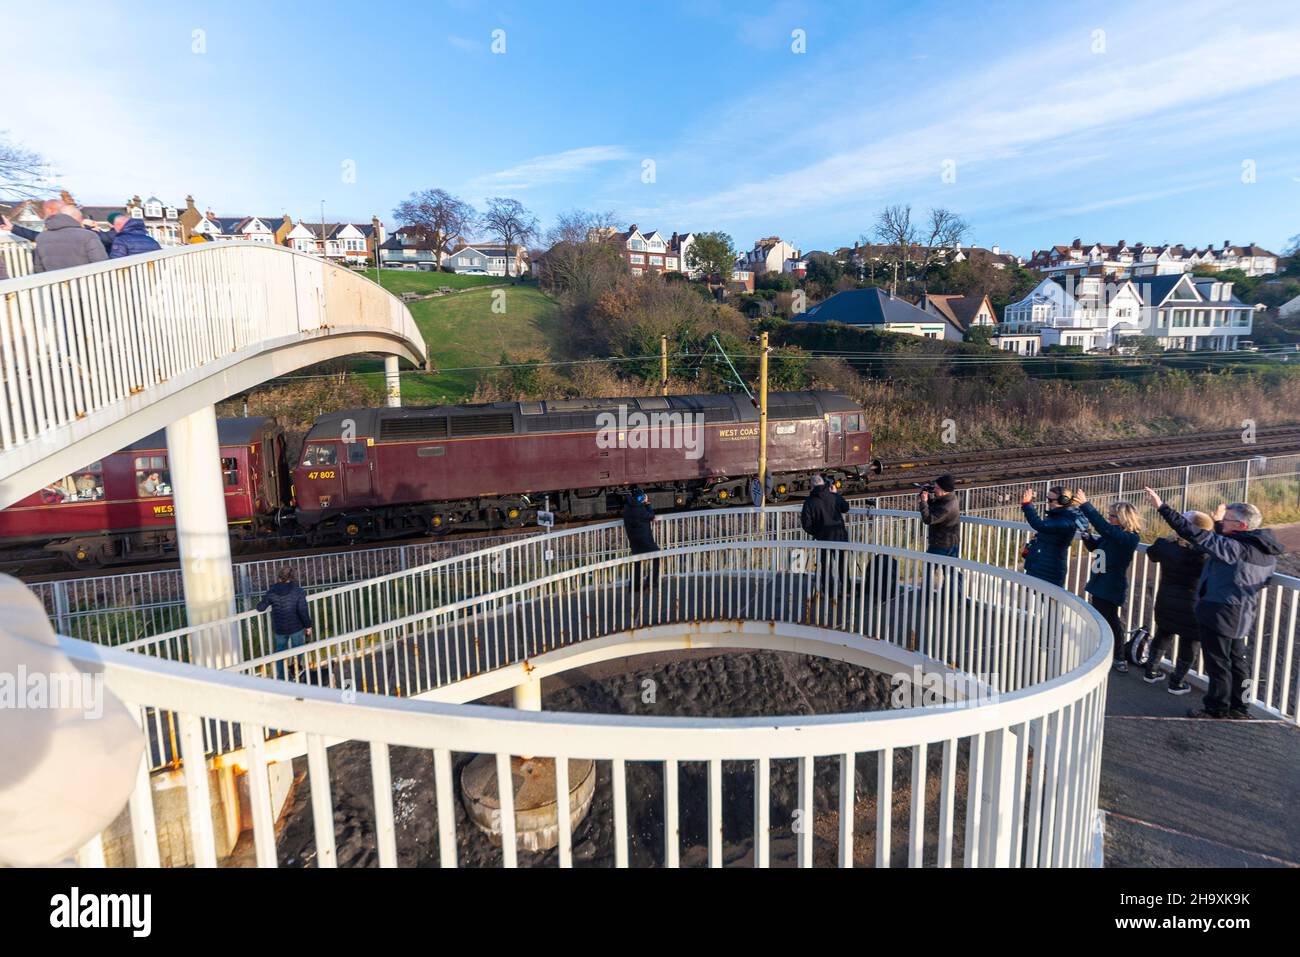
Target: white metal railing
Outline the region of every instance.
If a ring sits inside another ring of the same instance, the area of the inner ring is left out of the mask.
[[[40,437],[48,444],[51,433],[192,373],[211,363],[309,333],[361,328],[389,334],[423,356],[424,342],[406,307],[382,288],[347,269],[288,249],[255,243],[234,242],[195,245],[0,282],[0,450],[11,453]]]
[[[501,799],[502,865],[517,865],[511,758],[520,754],[556,760],[560,866],[573,863],[567,763],[574,758],[610,763],[603,800],[613,806],[612,863],[678,864],[692,843],[714,867],[723,864],[722,827],[749,829],[755,865],[769,864],[771,838],[794,834],[800,866],[816,864],[813,832],[839,833],[837,847],[819,862],[963,866],[1077,866],[1092,861],[1110,638],[1099,615],[1075,595],[1007,570],[880,545],[825,545],[749,539],[597,561],[388,621],[363,651],[348,650],[354,679],[368,666],[376,685],[401,678],[409,693],[422,669],[425,684],[609,637],[630,641],[728,622],[728,645],[746,647],[744,622],[762,623],[761,633],[821,644],[833,658],[869,653],[897,664],[896,681],[914,666],[967,678],[981,695],[912,708],[822,716],[694,719],[534,712],[356,694],[214,671],[63,638],[64,648],[77,664],[103,672],[108,687],[138,710],[144,727],[164,713],[175,735],[150,734],[153,748],[176,747],[193,808],[208,808],[207,756],[222,733],[235,740],[249,774],[257,862],[274,867],[278,853],[266,782],[271,739],[295,736],[306,756],[318,866],[331,866],[337,857],[327,746],[344,740],[368,744],[380,865],[393,866],[398,859],[389,753],[392,746],[425,750],[433,760],[415,763],[434,785],[439,864],[456,867],[464,823],[458,824],[453,789],[458,756],[493,755]],[[129,810],[136,863],[158,863],[149,779],[141,773]],[[197,865],[216,864],[210,814],[198,813],[187,823]],[[649,762],[662,782],[662,802],[627,786],[629,763]],[[838,771],[837,806],[819,810],[813,788],[819,772]],[[680,824],[684,810],[707,796],[707,828],[692,837]],[[739,777],[752,776],[752,813],[725,801]],[[785,807],[771,787],[778,775],[797,776],[797,800]],[[664,820],[662,843],[646,843],[646,815]]]
[[[32,273],[33,269],[32,251],[33,247],[31,243],[20,240],[11,239],[9,240],[0,240],[0,263],[3,263],[8,278],[16,278],[26,276]]]
[[[1073,475],[1064,473],[1056,479],[960,489],[964,515],[1021,522],[1020,491],[1027,486],[1034,488],[1041,503],[1049,487],[1061,484],[1084,485],[1103,511],[1110,502],[1123,498],[1138,506],[1151,529],[1161,526],[1158,517],[1147,506],[1140,487],[1150,484],[1176,509],[1198,508],[1210,512],[1219,501],[1256,500],[1267,517],[1300,507],[1300,454],[1108,474]],[[43,600],[57,633],[111,645],[175,633],[187,624],[179,569],[123,573],[30,584],[31,590]],[[238,564],[235,569],[237,607],[248,611],[274,581],[275,571],[284,564],[293,568],[299,582],[313,595],[400,571],[413,570],[446,558],[507,543],[499,536],[394,545]],[[593,555],[621,554],[622,538],[617,522],[547,535],[552,542],[573,535],[585,536],[559,545],[560,553],[582,555],[584,549],[594,549]],[[688,542],[704,525],[675,526],[684,516],[663,515],[660,527],[675,542]],[[910,512],[916,507],[914,494],[878,497],[878,507]],[[473,580],[473,572],[461,573],[461,580]],[[796,525],[783,528],[798,537]],[[729,513],[705,512],[711,517]]]

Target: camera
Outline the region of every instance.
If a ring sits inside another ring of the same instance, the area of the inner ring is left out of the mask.
[[[938,488],[935,482],[915,483],[915,482],[911,485],[920,492],[925,492],[933,495],[938,492]]]

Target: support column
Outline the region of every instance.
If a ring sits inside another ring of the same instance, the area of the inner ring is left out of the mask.
[[[398,356],[389,355],[384,358],[385,381],[388,407],[401,407],[401,394]]]
[[[518,710],[542,711],[542,705],[541,682],[530,669],[526,678],[512,689],[513,693],[513,706]]]
[[[176,533],[188,621],[193,626],[232,616],[235,612],[234,587],[215,408],[210,405],[166,426],[169,469],[174,502]],[[238,630],[200,633],[191,639],[191,662],[208,667],[225,667],[242,660]]]

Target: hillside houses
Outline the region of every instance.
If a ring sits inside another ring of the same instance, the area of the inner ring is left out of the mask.
[[[1252,277],[1275,273],[1277,268],[1278,255],[1251,242],[1244,246],[1236,246],[1225,240],[1220,247],[1207,246],[1203,249],[1181,245],[1149,245],[1139,242],[1131,244],[1122,239],[1115,244],[1083,244],[1077,237],[1071,244],[1053,246],[1044,250],[1034,250],[1026,265],[1050,276],[1079,275],[1097,275],[1123,278],[1180,274],[1201,267],[1218,271],[1237,269]]]

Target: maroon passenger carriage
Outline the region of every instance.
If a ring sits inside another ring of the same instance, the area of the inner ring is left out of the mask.
[[[547,504],[558,515],[576,518],[603,516],[619,508],[624,491],[639,485],[658,509],[748,504],[748,486],[757,473],[759,413],[746,395],[726,394],[612,399],[583,399],[438,407],[354,410],[320,417],[306,437],[301,464],[293,471],[298,523],[320,541],[332,537],[379,539],[447,529],[509,527],[530,524]],[[844,395],[826,391],[770,393],[768,449],[769,501],[779,502],[806,487],[814,471],[838,481],[845,491],[864,491],[872,468],[870,435],[862,408]]]
[[[4,545],[40,544],[77,564],[98,565],[155,558],[174,553],[175,543],[171,474],[164,431],[159,431],[35,492],[0,513],[0,538]],[[272,418],[219,419],[218,426],[225,509],[235,538],[249,538],[272,531],[279,515],[290,505],[283,432]]]

